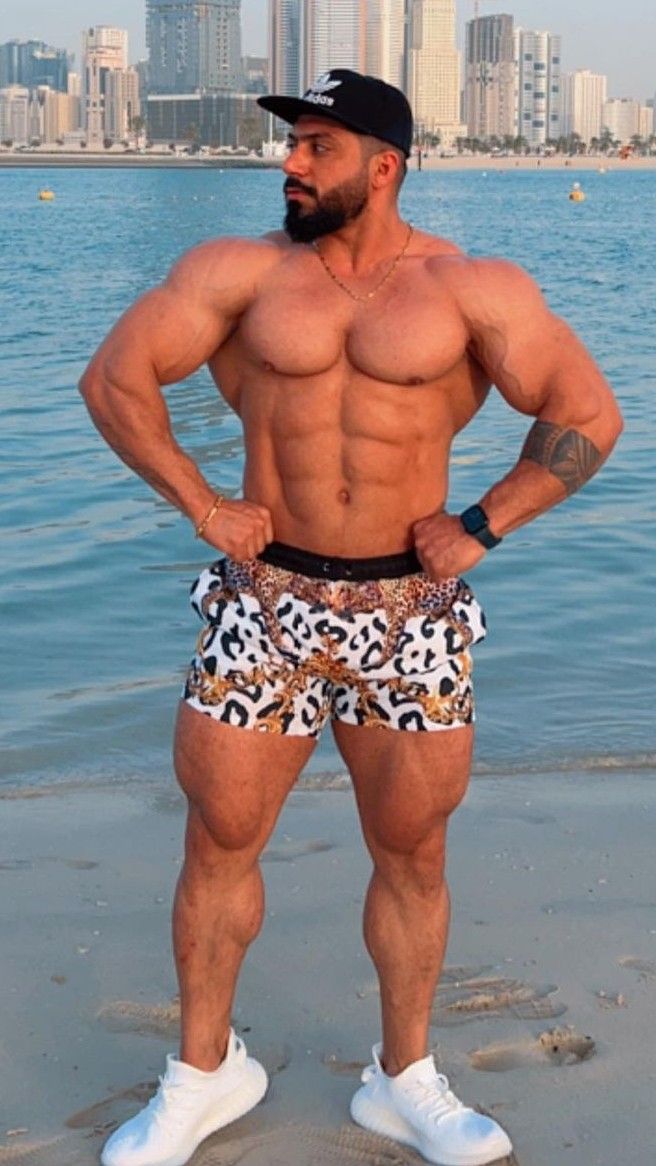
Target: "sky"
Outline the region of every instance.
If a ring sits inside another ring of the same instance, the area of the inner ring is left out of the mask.
[[[587,68],[609,76],[609,96],[647,98],[656,94],[656,3],[651,0],[536,0],[481,0],[481,13],[511,12],[517,25],[560,33],[563,38],[563,65],[565,69]],[[0,0],[0,43],[13,39],[38,39],[75,52],[79,63],[80,32],[85,25],[108,24],[128,29],[130,40],[130,59],[134,61],[146,55],[144,22],[145,0],[43,0]],[[253,55],[266,55],[266,0],[242,0],[243,52]],[[459,26],[473,15],[473,0],[458,0]]]

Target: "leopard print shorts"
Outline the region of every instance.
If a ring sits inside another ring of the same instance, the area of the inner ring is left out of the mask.
[[[182,697],[193,708],[227,724],[266,732],[316,737],[329,717],[349,724],[410,731],[437,731],[465,725],[473,720],[472,666],[469,648],[485,637],[485,619],[481,608],[464,580],[454,578],[434,584],[420,569],[400,577],[359,580],[315,578],[256,559],[239,564],[225,557],[204,570],[191,588],[191,604],[204,622]]]

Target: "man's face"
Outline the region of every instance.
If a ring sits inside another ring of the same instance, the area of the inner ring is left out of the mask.
[[[286,202],[285,230],[293,242],[309,242],[338,230],[361,214],[367,205],[369,196],[368,167],[364,159],[358,135],[326,119],[304,116],[294,125],[288,140],[289,154],[284,166],[286,178],[283,190]]]

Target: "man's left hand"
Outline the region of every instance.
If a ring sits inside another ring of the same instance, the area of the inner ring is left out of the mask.
[[[417,521],[413,526],[416,552],[423,568],[430,578],[437,582],[444,579],[461,575],[476,565],[485,556],[485,548],[474,538],[466,533],[459,517],[441,511]]]

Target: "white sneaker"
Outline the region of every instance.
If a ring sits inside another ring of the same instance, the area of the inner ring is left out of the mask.
[[[200,1071],[169,1054],[165,1076],[161,1077],[158,1091],[145,1108],[117,1129],[106,1142],[101,1154],[101,1166],[183,1166],[190,1159],[198,1145],[208,1136],[251,1110],[264,1096],[268,1083],[266,1072],[257,1061],[247,1056],[245,1046],[231,1028],[226,1056],[217,1070],[210,1072]]]
[[[365,1069],[362,1075],[363,1084],[353,1097],[350,1109],[353,1120],[364,1128],[414,1148],[427,1160],[439,1166],[483,1166],[511,1154],[512,1145],[505,1131],[492,1119],[464,1106],[449,1089],[448,1079],[437,1072],[431,1055],[410,1065],[398,1076],[388,1077],[380,1063],[381,1044],[372,1049],[374,1064]]]

